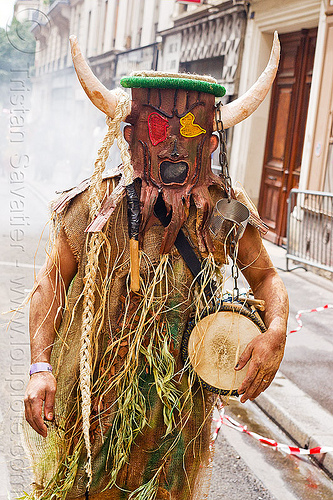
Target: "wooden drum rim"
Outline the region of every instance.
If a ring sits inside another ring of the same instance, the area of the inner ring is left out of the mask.
[[[190,337],[197,324],[193,319],[189,323],[183,337],[181,351],[182,359],[186,367],[190,366],[195,374],[196,378],[204,388],[211,392],[224,396],[238,396],[238,392],[237,389],[224,389],[216,387],[210,384],[199,375],[198,374],[192,364],[189,353],[189,347]],[[256,312],[250,309],[242,303],[234,302],[233,303],[227,302],[223,302],[215,308],[211,308],[202,315],[198,324],[199,324],[208,316],[214,314],[216,318],[216,313],[225,312],[229,312],[246,317],[254,323],[258,329],[258,334],[266,332],[266,328],[263,322]],[[235,372],[236,376],[238,372]]]

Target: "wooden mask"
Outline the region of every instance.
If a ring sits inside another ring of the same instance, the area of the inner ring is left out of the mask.
[[[212,184],[222,185],[221,179],[211,172],[211,155],[218,144],[218,139],[213,134],[215,95],[196,91],[179,89],[164,89],[132,88],[132,111],[127,120],[132,125],[125,129],[125,137],[128,141],[135,177],[142,179],[141,198],[141,233],[145,230],[153,215],[153,211],[158,195],[161,194],[168,212],[172,212],[171,220],[165,231],[161,248],[161,254],[169,253],[180,228],[188,217],[191,197],[197,208],[196,229],[200,251],[212,251],[213,247],[208,228],[208,224],[213,207],[208,188]]]

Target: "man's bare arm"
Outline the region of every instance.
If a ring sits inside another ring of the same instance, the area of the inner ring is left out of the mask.
[[[37,275],[33,294],[31,299],[29,323],[31,350],[31,363],[42,362],[49,363],[56,332],[60,324],[63,308],[68,287],[77,271],[77,265],[63,230],[61,230],[51,254],[47,259],[43,267]],[[45,437],[47,433],[47,428],[43,420],[43,402],[44,404],[44,415],[47,420],[53,420],[53,410],[56,387],[56,380],[51,372],[40,372],[32,375],[28,384],[25,396],[25,413],[27,421],[38,433]]]
[[[238,392],[242,394],[241,401],[244,402],[248,399],[253,400],[270,385],[282,361],[285,346],[287,322],[289,309],[287,292],[282,281],[273,265],[257,231],[252,226],[248,226],[239,246],[238,264],[254,293],[255,297],[265,301],[265,310],[263,318],[268,331],[256,337],[245,349],[240,358],[236,369],[242,369],[249,361],[249,365],[246,377],[240,387]]]

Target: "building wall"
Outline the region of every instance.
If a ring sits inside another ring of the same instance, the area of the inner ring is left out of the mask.
[[[155,42],[157,31],[171,27],[175,0],[68,0],[67,4],[56,1],[49,7],[41,2],[43,8],[50,21],[47,25],[43,27],[40,34],[36,30],[35,34],[38,38],[35,64],[37,76],[71,66],[68,38],[71,33],[77,36],[83,53],[89,59],[111,51],[119,52],[126,51],[151,44]],[[22,1],[17,8],[21,7]],[[59,58],[61,62],[58,67]]]
[[[319,26],[322,4],[321,0],[282,0],[278,3],[274,0],[253,0],[249,11],[245,38],[243,60],[241,72],[239,94],[244,93],[257,79],[267,63],[274,31],[276,30],[280,33],[286,33]],[[265,101],[253,115],[235,127],[231,155],[230,167],[232,177],[239,180],[246,188],[251,198],[257,203],[258,201],[264,154],[270,102],[270,94]],[[317,83],[321,79],[320,66],[320,52],[317,46],[308,117],[308,123],[313,122],[313,115],[316,111],[313,104]],[[311,131],[308,126],[306,134],[307,141],[311,135]],[[319,30],[318,35],[319,41],[321,35]],[[301,175],[303,175],[303,165]]]
[[[303,186],[308,189],[312,190],[333,192],[333,2],[328,2],[323,15],[323,50],[321,74],[318,87],[318,106],[315,118],[313,138],[308,147],[309,151],[308,157],[309,161],[303,175]]]
[[[35,11],[40,9],[41,8],[42,0],[16,0],[14,7],[14,14],[17,19],[21,22],[27,19],[31,21],[34,17]]]
[[[151,69],[157,30],[171,27],[173,23],[171,16],[174,10],[174,0],[80,0],[54,1],[50,6],[40,0],[46,17],[50,21],[34,31],[38,38],[35,62],[35,75],[33,79],[33,103],[32,108],[33,122],[31,130],[32,139],[39,153],[36,162],[38,174],[42,177],[48,171],[54,182],[61,190],[91,174],[94,160],[105,132],[105,117],[86,97],[79,83],[73,68],[68,37],[72,34],[77,35],[82,52],[98,78],[111,89],[114,85],[117,56],[123,56],[124,73],[130,72],[130,64],[134,69],[138,63],[141,69]],[[110,156],[109,167],[119,163],[119,155],[115,147]],[[57,180],[65,177],[67,185]],[[145,45],[148,49],[136,50]]]
[[[214,19],[222,9],[234,8],[232,0],[211,0],[209,4],[184,6],[172,0],[68,0],[67,5],[54,1],[50,11],[40,2],[50,20],[50,25],[43,28],[37,46],[35,87],[43,88],[43,99],[50,103],[64,81],[69,94],[71,87],[75,88],[74,94],[82,104],[85,99],[79,89],[72,67],[68,39],[70,34],[77,34],[83,54],[92,62],[94,71],[103,79],[105,74],[100,67],[109,68],[108,74],[114,70],[110,61],[118,56],[124,71],[130,66],[135,69],[137,58],[141,58],[143,66],[148,65],[154,51],[148,47],[146,55],[134,50],[158,42],[159,53],[158,68],[167,71],[178,71],[180,66],[184,43],[184,27],[188,21],[199,24],[201,19]],[[229,82],[222,74],[219,81],[228,87],[229,98],[242,94],[255,82],[268,61],[274,30],[283,33],[309,28],[318,27],[318,35],[301,172],[300,187],[312,187],[318,190],[324,183],[324,167],[329,147],[328,135],[330,102],[332,74],[331,65],[331,25],[324,6],[332,0],[252,0],[245,24],[244,48],[234,61],[235,73]],[[229,134],[233,137],[231,150],[230,167],[232,178],[241,181],[254,201],[258,202],[270,103],[270,95],[252,116],[234,128]],[[226,57],[220,64],[224,72],[227,66]],[[68,71],[65,81],[61,76],[61,71]],[[98,67],[103,54],[108,55]],[[17,9],[25,2],[18,0]],[[232,34],[225,39],[230,44]],[[320,168],[320,176],[314,173]],[[43,75],[48,75],[44,82]]]

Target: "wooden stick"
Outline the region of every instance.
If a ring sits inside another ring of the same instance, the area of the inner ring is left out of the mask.
[[[266,310],[265,309],[265,301],[260,299],[254,299],[246,298],[245,301],[247,303],[254,306],[258,309],[262,311]]]
[[[140,278],[139,255],[139,245],[137,240],[135,239],[130,239],[130,266],[131,282],[130,286],[132,291],[137,293],[140,289]]]

